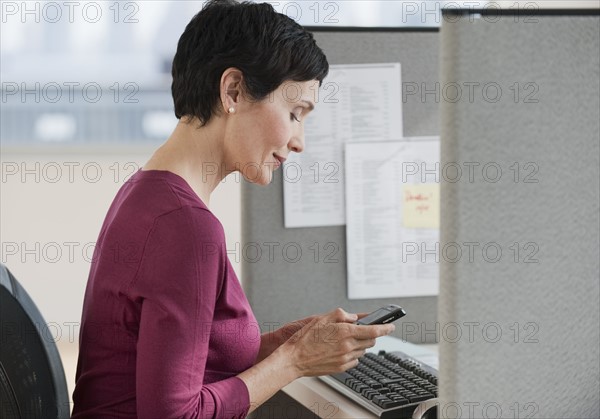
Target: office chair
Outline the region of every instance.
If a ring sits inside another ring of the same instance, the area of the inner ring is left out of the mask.
[[[29,296],[8,269],[0,262],[0,418],[6,419],[21,418],[68,418],[70,413],[69,397],[63,368],[58,351],[48,327],[41,314]]]

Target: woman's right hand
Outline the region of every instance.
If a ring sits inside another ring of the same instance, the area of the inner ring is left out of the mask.
[[[353,324],[359,317],[355,314],[348,313],[339,308],[323,315],[317,316],[288,339],[279,349],[286,352],[292,365],[296,370],[298,376],[310,376],[325,375],[344,371],[358,365],[358,358],[364,355],[367,349],[374,346],[376,338],[390,334],[394,329],[393,324],[379,325],[357,325]]]

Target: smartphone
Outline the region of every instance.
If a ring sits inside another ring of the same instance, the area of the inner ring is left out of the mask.
[[[376,310],[364,317],[358,320],[355,324],[363,325],[384,324],[392,322],[406,315],[406,313],[402,307],[395,305],[391,304],[380,308]]]

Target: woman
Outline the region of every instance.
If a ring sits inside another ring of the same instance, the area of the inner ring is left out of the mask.
[[[173,64],[172,90],[178,124],[171,136],[139,171],[124,184],[113,201],[100,232],[84,300],[74,402],[73,417],[160,418],[243,417],[297,377],[329,374],[351,368],[378,337],[392,332],[393,325],[359,326],[352,323],[359,317],[339,309],[287,325],[275,332],[259,335],[259,327],[227,257],[223,227],[208,208],[211,193],[225,176],[237,170],[248,180],[265,186],[271,181],[272,173],[291,152],[300,152],[304,149],[303,123],[315,105],[317,91],[328,70],[327,60],[310,34],[292,20],[278,13],[268,4],[239,4],[231,0],[210,2],[190,22],[181,36]]]

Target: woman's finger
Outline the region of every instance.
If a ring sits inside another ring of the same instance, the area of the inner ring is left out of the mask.
[[[352,325],[353,329],[352,333],[356,339],[372,339],[391,334],[395,330],[395,326],[392,324],[386,324],[384,325]]]

